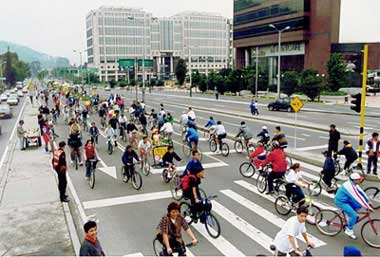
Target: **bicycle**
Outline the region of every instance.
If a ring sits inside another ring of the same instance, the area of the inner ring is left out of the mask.
[[[75,169],[76,170],[78,170],[78,158],[79,158],[78,154],[79,148],[75,148],[73,149],[74,153],[74,157],[73,161]]]
[[[185,138],[183,141],[182,148],[182,149],[184,156],[185,156],[189,158],[194,150],[198,150],[198,151],[200,155],[200,160],[202,160],[202,156],[203,156],[197,145],[196,146],[194,142],[192,142],[192,147],[191,149],[188,145],[188,143]]]
[[[322,210],[315,215],[315,221],[317,228],[323,235],[332,236],[332,237],[338,235],[347,224],[346,215],[341,211],[338,212],[334,210],[325,209],[327,210]],[[380,231],[380,219],[373,219],[369,211],[358,211],[359,217],[357,223],[367,219],[367,220],[361,227],[361,236],[364,242],[369,246],[375,248],[380,248],[380,239],[379,235]],[[380,209],[380,206],[372,209],[376,210]]]
[[[334,161],[335,169],[335,176],[340,176],[348,178],[353,172],[357,172],[358,173],[364,178],[366,174],[365,174],[364,170],[357,165],[350,166],[348,169],[343,169],[341,164],[342,160],[340,156],[334,156],[335,163]]]
[[[216,217],[212,212],[212,205],[211,200],[215,199],[218,196],[214,195],[211,195],[205,198],[202,198],[202,208],[201,212],[197,214],[195,218],[192,217],[191,207],[189,203],[184,201],[180,203],[180,212],[183,217],[187,220],[192,219],[187,223],[191,224],[199,219],[200,219],[202,223],[204,223],[206,230],[211,237],[215,239],[219,237],[221,233],[221,230],[219,222]]]
[[[313,256],[310,250],[313,249],[309,246],[303,251],[302,252],[302,256]],[[275,252],[275,255],[273,256],[277,257],[278,255],[277,249],[275,245],[271,244],[270,246],[270,250],[274,252]],[[292,255],[292,253],[288,253],[288,256],[295,256],[297,255]]]
[[[267,188],[269,171],[270,172],[272,172],[270,166],[266,166],[259,174],[258,179],[257,177],[256,184],[257,188],[260,193],[264,193]],[[284,178],[284,177],[280,178],[277,178],[273,180],[274,188],[273,186],[274,192],[276,192],[278,194],[285,194],[286,190],[285,186],[287,184]]]
[[[236,153],[243,153],[244,150],[246,150],[249,155],[254,152],[256,147],[255,146],[253,143],[249,142],[248,142],[247,146],[245,143],[245,139],[241,136],[241,137],[235,139],[234,146],[234,150],[235,148]]]
[[[169,183],[175,176],[177,174],[176,165],[172,164],[170,165],[166,168],[163,169],[162,174],[162,178],[165,183]]]
[[[316,180],[312,181],[312,184],[309,188],[308,186],[309,193],[313,195],[314,196],[319,196],[322,192],[323,187],[328,193],[336,193],[336,192],[338,188],[338,181],[341,181],[336,177],[334,177],[331,181],[331,185],[330,190],[323,180],[323,176],[321,173],[320,176],[319,180]]]
[[[148,158],[148,156],[144,154],[145,155],[141,158],[140,167],[141,172],[146,176],[148,176],[150,173],[150,166]]]
[[[109,155],[113,155],[112,154],[114,150],[114,142],[113,137],[109,137],[107,140],[107,150]]]
[[[291,194],[290,199],[285,195],[279,195],[276,199],[274,203],[276,211],[280,214],[285,216],[289,214],[291,211],[295,212],[300,206],[304,206],[308,207],[308,214],[306,222],[310,224],[311,225],[315,225],[315,216],[320,210],[320,208],[314,204],[310,193],[311,192],[309,189],[309,194],[302,199],[296,203],[293,202],[293,194]],[[310,185],[307,186],[310,187]]]
[[[156,237],[153,241],[153,249],[156,257],[157,256],[164,256],[164,252],[165,250],[164,245],[160,242],[158,238]],[[190,244],[184,244],[184,247],[190,247],[188,248],[195,246],[193,243],[188,243]],[[172,249],[174,254],[179,252],[179,248],[173,247]]]
[[[242,176],[246,178],[250,178],[253,177],[256,172],[256,168],[253,162],[253,160],[248,160],[250,161],[244,162],[242,163],[239,168],[239,171]]]
[[[219,149],[218,148],[219,145],[217,141],[215,133],[214,135],[213,133],[212,138],[209,142],[209,147],[210,151],[214,153],[215,152]],[[221,152],[222,156],[227,157],[229,154],[229,148],[228,144],[224,142],[221,139]]]
[[[87,160],[90,162],[86,165],[90,165],[90,174],[89,181],[88,179],[90,189],[94,189],[95,185],[95,173],[94,162],[95,164],[96,160]]]
[[[126,183],[130,182],[129,181],[130,178],[134,189],[139,190],[141,189],[142,185],[142,178],[140,174],[135,170],[135,164],[127,164],[129,165],[133,165],[131,174],[127,174],[125,165],[121,167],[121,174],[123,178],[123,182]],[[126,178],[128,179],[125,179]]]
[[[176,173],[171,180],[169,185],[172,196],[175,200],[179,201],[183,198],[182,183],[182,176],[177,173]],[[199,189],[199,193],[200,191],[201,198],[206,198],[207,196],[204,190],[200,188]]]

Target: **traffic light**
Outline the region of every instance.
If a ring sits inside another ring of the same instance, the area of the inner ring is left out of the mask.
[[[352,104],[351,109],[358,113],[362,112],[361,111],[361,103],[362,95],[359,93],[360,94],[352,95],[351,96],[353,100],[351,102],[353,105]]]

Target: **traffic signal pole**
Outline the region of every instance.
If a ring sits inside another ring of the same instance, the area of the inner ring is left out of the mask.
[[[366,89],[367,78],[368,58],[368,46],[367,43],[364,47],[363,54],[363,62],[362,81],[362,85],[361,102],[360,123],[360,128],[359,149],[359,156],[358,165],[361,169],[363,168],[362,161],[363,161],[362,157],[363,153],[364,137],[365,116],[366,99],[366,95],[367,87]]]

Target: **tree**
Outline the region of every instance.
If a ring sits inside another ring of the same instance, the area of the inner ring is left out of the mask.
[[[6,63],[5,72],[6,84],[10,85],[9,86],[17,84],[16,83],[16,73],[15,69],[12,65],[12,60],[11,53],[8,47],[8,50],[6,54]]]
[[[98,75],[95,73],[87,73],[84,75],[84,79],[83,80],[90,83],[100,83],[100,81]]]
[[[119,85],[122,89],[123,88],[127,86],[127,82],[125,80],[121,80],[120,82],[119,80]]]
[[[249,90],[253,93],[255,93],[255,70],[253,66],[247,66],[249,67],[245,67],[242,72],[243,81],[242,90],[244,89]]]
[[[5,54],[1,55],[0,54],[0,59],[5,60],[5,66],[4,73],[3,73],[6,78],[6,84],[10,85],[14,85],[17,81],[22,81],[27,77],[31,76],[30,69],[29,65],[22,61],[20,61],[17,54],[13,52],[10,52],[9,49],[8,50]]]
[[[200,79],[199,86],[198,86],[200,90],[200,91],[204,92],[206,91],[208,86],[207,82],[207,78],[205,74],[201,74]]]
[[[164,86],[165,84],[163,80],[158,80],[157,82],[157,86],[160,87]]]
[[[185,81],[186,75],[187,70],[185,60],[180,58],[175,69],[175,74],[178,82],[181,86],[183,85]]]
[[[41,81],[49,75],[49,72],[47,70],[43,70],[39,72],[38,71],[37,78]]]
[[[327,64],[327,68],[329,76],[328,81],[328,88],[333,92],[337,91],[341,88],[349,86],[349,75],[347,70],[346,69],[346,65],[341,55],[336,53],[335,53],[333,54],[332,54]]]
[[[301,74],[301,91],[313,101],[314,101],[316,97],[320,94],[322,79],[320,76],[317,76],[318,73],[319,72],[313,69],[305,69]]]
[[[229,88],[225,88],[229,91],[235,94],[236,94],[242,90],[244,89],[244,84],[243,71],[239,69],[236,69],[232,71],[228,78],[230,79],[232,83]]]
[[[289,97],[297,90],[299,83],[298,73],[295,71],[288,71],[284,73],[283,72],[282,85],[282,92],[286,94]]]
[[[111,88],[114,88],[116,85],[117,83],[113,78],[110,82],[109,80],[109,84]]]

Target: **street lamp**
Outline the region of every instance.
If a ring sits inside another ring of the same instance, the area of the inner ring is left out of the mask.
[[[281,92],[280,94],[281,78],[281,36],[283,32],[290,29],[292,27],[288,26],[281,30],[277,28],[274,24],[270,24],[269,26],[278,32],[278,67],[277,84],[277,88],[278,98],[280,98]]]
[[[81,77],[82,91],[83,89],[83,73],[81,72],[82,64],[82,51],[74,50],[72,51],[75,53],[79,53],[80,59],[80,64],[78,72],[79,70]]]
[[[138,102],[138,93],[137,76],[137,46],[136,48],[137,43],[136,28],[136,21],[134,17],[128,16],[127,19],[129,20],[133,20],[134,22],[135,27],[134,30],[134,36],[135,42],[134,46],[135,58],[135,63],[134,67],[135,79],[136,97],[136,102]]]

